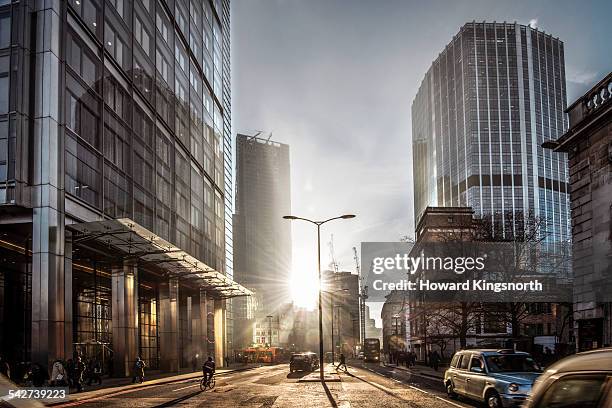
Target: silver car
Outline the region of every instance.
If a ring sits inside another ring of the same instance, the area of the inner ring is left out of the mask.
[[[510,350],[471,349],[457,352],[453,357],[449,369],[445,372],[444,383],[449,397],[462,396],[482,402],[491,408],[519,406],[526,401],[531,391],[533,384],[542,371],[529,353]]]
[[[565,358],[552,365],[539,377],[534,386],[533,391],[526,405],[527,408],[571,408],[575,407],[586,408],[612,408],[612,348],[604,348],[576,354]]]

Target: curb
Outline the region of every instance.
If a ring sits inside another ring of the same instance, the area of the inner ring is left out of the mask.
[[[46,403],[43,405],[50,407],[76,403],[107,397],[126,391],[126,387],[131,387],[127,390],[135,390],[152,387],[160,385],[165,385],[177,382],[194,379],[200,377],[199,372],[196,376],[195,372],[194,375],[189,377],[184,377],[179,379],[171,377],[167,379],[162,379],[158,382],[153,383],[129,384],[124,386],[110,387],[108,388],[109,392],[104,394],[87,396],[80,398],[77,396],[73,399],[61,401]],[[223,376],[232,373],[252,370],[261,367],[261,365],[258,366],[238,368],[225,371],[216,375]],[[100,392],[106,388],[101,388]]]

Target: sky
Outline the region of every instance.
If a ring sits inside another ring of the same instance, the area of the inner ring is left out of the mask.
[[[433,61],[464,23],[471,21],[506,21],[532,25],[561,39],[565,44],[568,105],[612,70],[612,56],[610,52],[612,1],[419,1],[379,0],[365,1],[333,0],[231,0],[232,82],[232,124],[234,133],[272,132],[272,140],[289,144],[291,157],[292,210],[295,215],[315,219],[324,219],[346,213],[357,214],[356,219],[335,221],[324,226],[322,232],[322,263],[325,268],[331,260],[328,242],[333,238],[335,258],[341,270],[355,271],[352,248],[366,241],[398,241],[403,235],[413,235],[411,124],[410,107],[423,77]],[[312,225],[295,222],[292,229],[293,247],[293,283],[298,294],[315,291],[316,251],[316,231]],[[380,327],[380,307],[371,304],[372,314]]]

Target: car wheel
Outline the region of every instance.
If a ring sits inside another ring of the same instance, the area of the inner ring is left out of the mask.
[[[456,399],[457,397],[457,395],[454,390],[454,385],[453,387],[452,381],[448,381],[448,382],[446,386],[446,391],[449,398]]]
[[[491,408],[501,408],[503,407],[500,396],[497,392],[493,391],[493,392],[488,393],[486,399],[486,407]]]

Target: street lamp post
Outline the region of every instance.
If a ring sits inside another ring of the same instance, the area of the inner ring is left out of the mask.
[[[327,219],[323,221],[316,221],[300,217],[288,215],[282,217],[285,219],[292,220],[302,220],[316,225],[317,229],[317,257],[318,277],[319,283],[318,304],[319,326],[319,346],[320,378],[322,382],[324,380],[323,341],[322,303],[321,262],[320,230],[322,225],[330,221],[340,219],[350,219],[356,216],[352,214],[347,214]]]
[[[272,322],[273,316],[271,315],[267,315],[269,316],[266,316],[268,320],[268,340],[269,347],[271,347],[273,346],[272,341]]]
[[[350,290],[346,288],[344,288],[339,290],[333,291],[322,291],[325,293],[329,295],[330,296],[331,308],[331,339],[332,351],[332,364],[334,363],[335,359],[335,354],[334,331],[334,309],[336,306],[334,303],[334,294],[341,292],[347,292]]]

